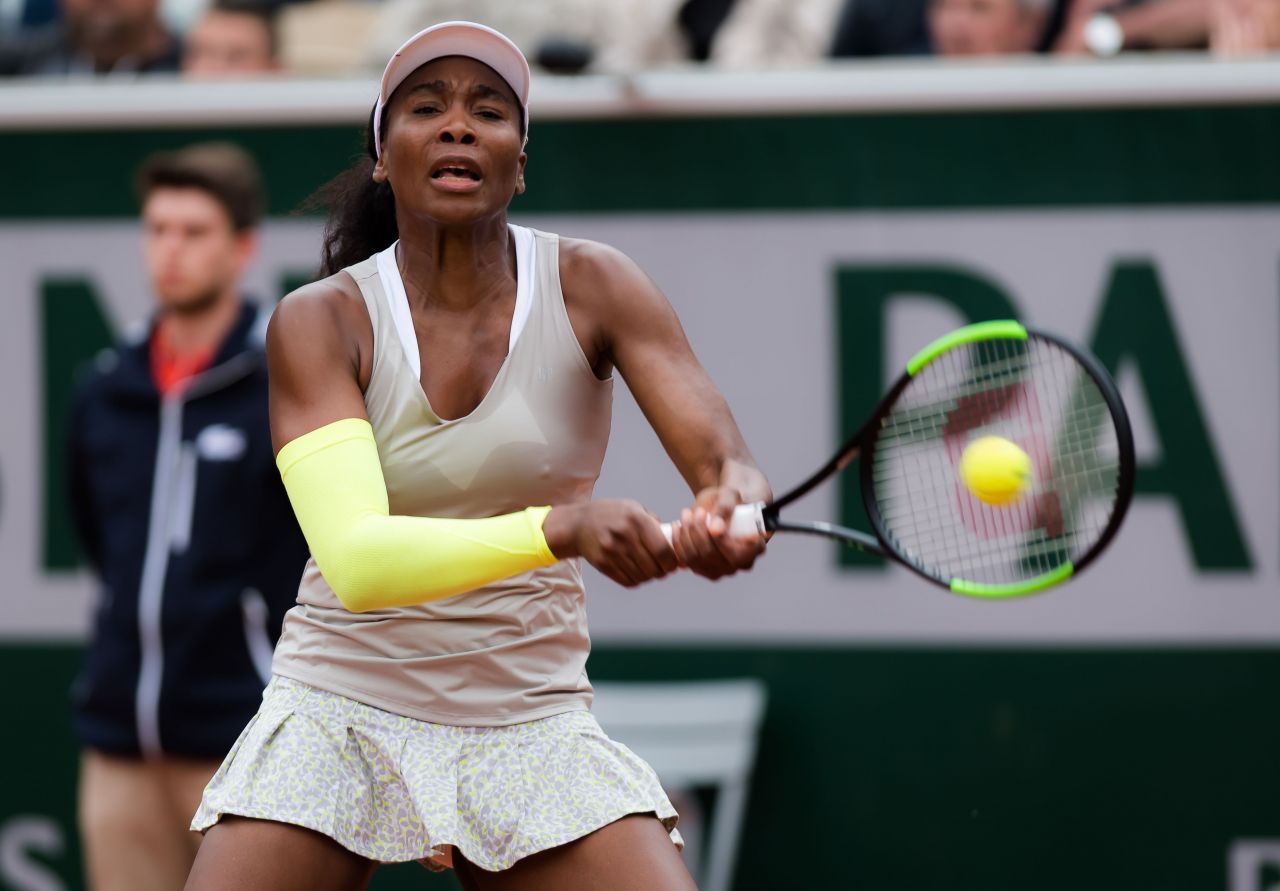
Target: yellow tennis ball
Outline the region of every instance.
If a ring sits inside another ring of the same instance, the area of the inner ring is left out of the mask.
[[[1016,500],[1031,482],[1031,462],[1027,453],[1017,445],[1009,440],[998,436],[984,436],[970,442],[963,452],[959,466],[960,475],[966,486],[979,500],[992,505],[1006,505]]]

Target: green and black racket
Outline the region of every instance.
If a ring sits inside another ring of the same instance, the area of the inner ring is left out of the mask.
[[[988,598],[1018,597],[1064,582],[1092,562],[1111,541],[1123,520],[1134,488],[1135,462],[1131,428],[1119,393],[1103,366],[1091,355],[1055,336],[1027,329],[1014,320],[969,324],[938,339],[915,355],[868,420],[820,470],[772,502],[738,506],[729,534],[798,533],[823,536],[896,561],[958,594]],[[782,510],[859,458],[860,489],[874,536],[832,523],[792,521],[782,518]],[[1017,445],[1029,474],[1006,504],[981,500],[960,476],[960,462],[970,444],[987,436]]]

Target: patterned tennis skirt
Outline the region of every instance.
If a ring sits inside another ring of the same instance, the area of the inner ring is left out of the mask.
[[[294,824],[323,833],[357,854],[378,862],[420,861],[430,869],[450,865],[453,847],[482,869],[499,871],[534,853],[571,842],[629,814],[654,813],[680,847],[676,813],[651,768],[626,747],[609,739],[589,712],[581,710],[505,727],[468,727],[434,724],[394,714],[276,675],[269,684],[260,707],[209,784],[190,828],[203,832],[227,814]]]

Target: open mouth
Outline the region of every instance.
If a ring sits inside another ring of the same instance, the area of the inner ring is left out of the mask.
[[[478,182],[482,179],[478,171],[459,166],[445,165],[432,172],[431,178],[437,180],[452,180],[470,182]]]

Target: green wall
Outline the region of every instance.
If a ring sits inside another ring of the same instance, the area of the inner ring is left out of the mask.
[[[1273,106],[1222,106],[1201,108],[983,112],[966,114],[823,116],[657,120],[534,121],[529,142],[528,190],[513,206],[517,212],[926,208],[1228,204],[1273,204],[1280,200],[1280,166],[1273,162],[1280,139],[1280,108]],[[18,170],[39,188],[5,190],[0,217],[47,218],[126,216],[134,211],[132,172],[146,153],[212,136],[235,139],[254,152],[268,177],[271,215],[292,214],[313,190],[362,153],[363,139],[357,127],[294,127],[203,130],[170,129],[69,132],[7,132],[0,141],[0,169]]]
[[[1110,891],[1222,888],[1227,844],[1236,837],[1280,837],[1280,716],[1274,706],[1280,683],[1280,652],[1273,650],[968,649],[812,647],[603,647],[594,652],[589,668],[595,680],[761,677],[769,697],[737,869],[739,889],[831,888]],[[57,813],[73,846],[62,857],[43,858],[73,888],[79,861],[71,830],[75,758],[64,701],[79,657],[77,647],[0,647],[0,675],[11,679],[5,763],[40,768],[7,770],[0,823],[15,812]],[[415,866],[386,870],[377,888],[449,887]]]

